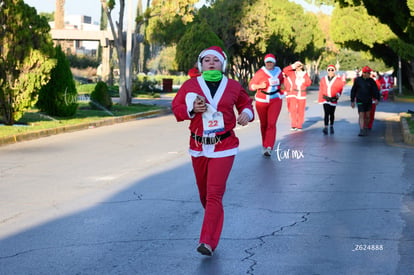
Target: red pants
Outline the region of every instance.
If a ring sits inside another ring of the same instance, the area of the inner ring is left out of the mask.
[[[287,107],[288,113],[290,113],[290,107],[291,97],[286,97]]]
[[[236,156],[231,156],[227,157],[219,158],[192,157],[192,162],[198,188],[199,192],[200,200],[205,210],[203,223],[200,238],[200,243],[209,244],[214,251],[218,244],[223,226],[224,214],[222,200],[226,187],[226,182],[230,173],[235,157]]]
[[[305,109],[306,105],[306,99],[297,99],[296,97],[292,97],[292,98],[289,105],[290,105],[291,126],[293,128],[297,128],[301,129],[304,122]]]
[[[364,128],[372,129],[374,119],[375,115],[376,108],[376,104],[372,104],[372,105],[370,113],[370,119],[367,127],[367,125],[364,125]]]
[[[382,92],[383,100],[386,101],[387,101],[389,91],[387,90],[383,91]]]
[[[269,103],[260,102],[256,101],[256,109],[259,117],[261,130],[262,144],[265,148],[269,147],[273,150],[276,138],[276,125],[282,106],[282,101],[279,97],[275,99],[271,99]]]

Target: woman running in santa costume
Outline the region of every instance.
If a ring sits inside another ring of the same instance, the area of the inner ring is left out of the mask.
[[[336,69],[334,65],[328,65],[327,70],[328,74],[320,80],[318,103],[323,104],[324,114],[324,125],[323,132],[326,136],[328,133],[328,126],[330,123],[330,133],[334,135],[334,128],[335,112],[338,100],[342,93],[343,88],[345,83],[340,77],[335,75]]]
[[[180,88],[172,103],[172,110],[178,122],[190,119],[190,131],[189,152],[192,159],[192,163],[199,192],[200,201],[205,210],[199,243],[196,250],[201,254],[211,256],[218,245],[223,225],[224,215],[222,200],[226,187],[226,183],[236,155],[238,151],[239,141],[233,130],[237,124],[244,126],[254,119],[252,100],[240,84],[236,81],[228,78],[224,75],[227,58],[221,47],[213,46],[202,51],[198,58],[198,65],[201,76],[187,80]],[[239,114],[236,119],[234,106]]]
[[[297,61],[293,64],[288,66],[283,69],[283,73],[289,78],[292,85],[292,97],[290,98],[289,109],[291,120],[291,131],[298,131],[302,130],[302,126],[304,122],[305,109],[306,105],[306,91],[307,87],[311,85],[311,80],[307,73],[303,69],[303,64],[299,61]],[[285,82],[287,81],[285,78]]]
[[[252,91],[257,91],[255,95],[256,107],[260,122],[263,151],[264,156],[271,156],[276,138],[276,125],[282,106],[282,98],[284,97],[283,93],[280,89],[280,87],[283,82],[283,74],[281,70],[276,64],[276,59],[274,55],[269,53],[265,56],[264,61],[265,65],[257,71],[249,83],[249,89]]]

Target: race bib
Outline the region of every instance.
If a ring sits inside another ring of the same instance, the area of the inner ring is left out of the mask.
[[[206,112],[202,114],[203,124],[204,134],[207,135],[211,133],[220,132],[224,131],[224,123],[223,114],[220,112],[216,112],[210,113]]]
[[[276,86],[280,84],[279,78],[273,77],[269,79],[269,82],[271,86]]]

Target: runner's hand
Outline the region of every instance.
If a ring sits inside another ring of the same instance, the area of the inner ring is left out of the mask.
[[[197,96],[193,104],[193,111],[196,113],[202,113],[208,110],[207,109],[205,98],[201,96]]]
[[[249,120],[250,119],[248,114],[244,112],[242,112],[237,119],[238,124],[244,126],[248,124]]]

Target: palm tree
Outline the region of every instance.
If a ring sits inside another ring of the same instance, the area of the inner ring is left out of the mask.
[[[64,8],[65,0],[56,0],[56,9],[54,17],[55,21],[55,29],[64,29]]]

